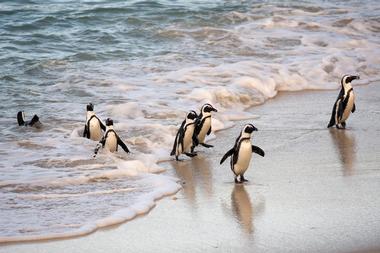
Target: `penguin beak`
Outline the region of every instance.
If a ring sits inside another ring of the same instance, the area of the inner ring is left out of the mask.
[[[253,131],[257,131],[259,130],[255,127],[253,127]]]
[[[358,75],[356,76],[351,76],[347,78],[347,81],[350,82],[356,79],[360,79],[360,76]]]
[[[213,108],[212,111],[217,112],[217,109]]]

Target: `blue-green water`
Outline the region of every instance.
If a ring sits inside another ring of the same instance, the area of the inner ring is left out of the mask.
[[[339,86],[340,77],[345,73],[360,74],[363,84],[379,80],[380,64],[380,6],[376,1],[52,1],[0,1],[0,109],[2,116],[0,127],[0,241],[43,238],[88,233],[98,227],[120,222],[146,209],[134,210],[131,206],[138,205],[146,207],[152,205],[153,199],[176,191],[179,187],[172,178],[154,174],[134,174],[131,170],[154,172],[162,170],[155,162],[167,159],[177,127],[188,110],[200,108],[203,103],[210,102],[220,111],[215,116],[214,129],[221,129],[232,124],[232,120],[252,117],[244,110],[275,96],[280,90],[334,89]],[[119,133],[133,151],[133,155],[101,153],[96,160],[91,157],[96,143],[80,137],[85,119],[85,105],[90,102],[94,103],[96,112],[103,119],[111,116]],[[16,112],[24,109],[29,119],[34,113],[39,115],[44,126],[41,131],[16,126]],[[113,221],[100,222],[104,217],[111,217]],[[116,213],[124,219],[114,218]],[[330,106],[325,113],[330,114]]]

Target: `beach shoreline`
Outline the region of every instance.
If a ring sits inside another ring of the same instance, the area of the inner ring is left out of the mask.
[[[357,111],[348,119],[347,130],[326,129],[330,114],[338,91],[316,91],[282,92],[262,105],[251,108],[250,112],[260,116],[256,119],[237,122],[234,127],[216,133],[216,139],[209,142],[216,146],[212,149],[198,148],[198,157],[180,162],[171,161],[160,165],[166,168],[168,175],[178,177],[183,188],[174,195],[160,199],[148,213],[122,224],[100,229],[89,235],[70,239],[1,244],[0,252],[105,252],[154,252],[237,252],[380,252],[380,244],[377,239],[380,235],[380,214],[376,213],[380,206],[380,199],[375,196],[380,189],[380,177],[378,149],[380,142],[377,134],[380,130],[379,121],[380,87],[377,83],[366,86],[354,87],[357,97]],[[250,168],[245,175],[250,182],[243,185],[235,185],[227,162],[219,166],[219,160],[232,145],[244,123],[252,123],[260,130],[254,133],[252,142],[266,151],[265,158],[253,154]]]

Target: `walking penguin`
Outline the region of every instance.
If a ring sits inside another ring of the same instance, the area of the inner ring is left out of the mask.
[[[220,162],[221,165],[230,155],[231,159],[230,163],[231,169],[235,175],[235,183],[242,183],[249,180],[244,179],[244,174],[248,168],[252,154],[252,152],[264,157],[265,154],[263,150],[260,148],[251,144],[251,135],[253,131],[257,131],[257,128],[250,124],[246,124],[242,130],[238,138],[236,139],[234,147],[227,152],[223,157]]]
[[[211,131],[211,123],[212,121],[211,117],[211,113],[212,111],[217,112],[217,111],[211,104],[207,103],[202,106],[201,111],[198,117],[197,123],[195,127],[194,134],[195,135],[194,139],[195,141],[192,147],[192,151],[193,153],[195,147],[199,144],[207,148],[209,148],[213,147],[213,145],[207,144],[205,143],[205,139],[206,135],[210,135]]]
[[[94,105],[91,103],[89,103],[86,108],[87,108],[86,123],[84,128],[83,137],[85,137],[92,140],[97,141],[101,140],[102,136],[102,130],[106,132],[106,127],[99,118],[95,115],[94,110]]]
[[[110,152],[114,152],[118,150],[118,146],[121,146],[123,150],[127,153],[129,153],[130,152],[128,148],[124,142],[122,141],[113,128],[113,120],[109,118],[107,118],[106,122],[106,126],[107,126],[105,134],[96,147],[94,153],[94,157],[97,155],[98,151],[101,147],[108,149]]]
[[[353,89],[350,82],[356,79],[360,79],[360,76],[344,75],[341,80],[341,89],[336,101],[334,104],[330,121],[327,128],[329,128],[335,125],[339,129],[345,129],[346,124],[346,120],[347,120],[351,112],[354,113],[356,109],[355,102],[355,95]]]
[[[39,117],[35,114],[31,120],[29,121],[25,121],[25,116],[24,111],[20,111],[17,113],[17,117],[18,125],[21,126],[29,126],[37,128],[41,128],[42,127],[42,123],[39,121]]]
[[[171,156],[175,155],[177,161],[179,160],[178,157],[180,154],[184,154],[190,157],[193,157],[197,155],[197,154],[191,151],[193,144],[196,140],[195,141],[194,129],[195,131],[195,126],[197,123],[197,114],[196,112],[192,110],[187,114],[186,118],[182,123],[176,135],[172,150],[170,154]]]

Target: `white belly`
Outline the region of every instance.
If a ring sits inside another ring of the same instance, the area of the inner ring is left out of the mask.
[[[246,140],[241,143],[237,162],[236,163],[234,166],[234,170],[235,174],[239,175],[244,174],[246,170],[247,170],[251,159],[252,153],[252,149],[251,142],[248,140]]]
[[[184,138],[184,152],[189,152],[191,147],[193,143],[192,137],[194,132],[194,125],[191,125],[187,127]]]
[[[354,104],[355,96],[353,92],[351,91],[349,99],[346,107],[344,111],[342,116],[342,120],[341,121],[343,122],[348,119],[349,116],[352,110]]]
[[[194,131],[194,124],[188,126],[185,132],[183,143],[184,145],[183,144],[184,149],[182,151],[182,147],[179,141],[179,144],[178,142],[177,155],[178,155],[185,152],[189,152],[191,151],[191,147],[193,143],[192,138]]]
[[[91,140],[98,141],[102,138],[102,133],[101,128],[99,122],[96,118],[94,118],[89,122],[90,138]]]
[[[105,144],[105,148],[109,150],[111,152],[115,152],[117,149],[117,139],[114,133],[112,132],[110,132],[107,137]]]
[[[207,117],[200,132],[198,135],[198,139],[200,143],[204,143],[205,138],[207,133],[210,128],[211,124],[211,118],[209,117],[208,119]]]

